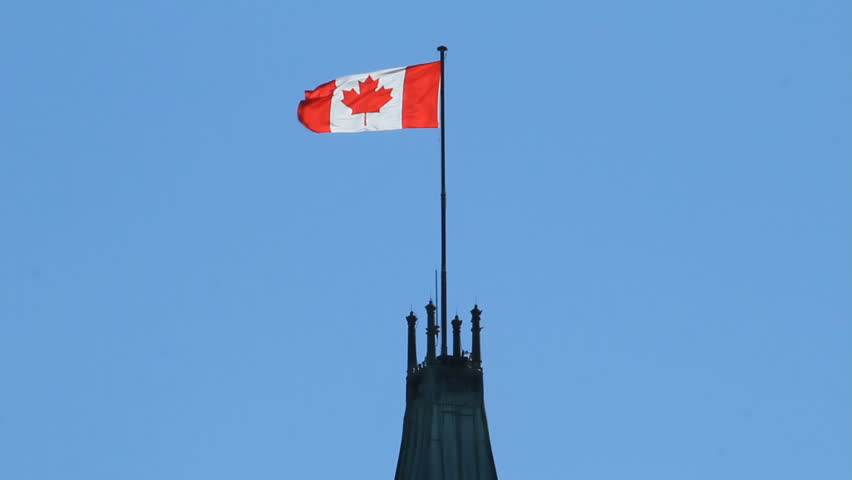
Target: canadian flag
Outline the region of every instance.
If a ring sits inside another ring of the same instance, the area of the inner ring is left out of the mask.
[[[441,75],[441,66],[439,61],[424,64],[394,68],[359,74],[344,76],[305,92],[305,99],[300,102],[298,108],[298,120],[313,132],[358,132],[372,130],[386,130],[406,128],[438,128],[438,100]]]

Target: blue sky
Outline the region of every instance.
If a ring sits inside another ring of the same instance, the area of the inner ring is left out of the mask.
[[[466,319],[475,301],[482,307],[486,399],[495,458],[501,478],[839,480],[852,477],[852,53],[850,2],[826,1],[378,2],[320,2],[6,2],[0,9],[0,434],[0,477],[11,480],[392,478],[399,446],[404,404],[405,316],[411,306],[422,315],[439,261],[438,131],[423,130],[317,135],[299,126],[294,110],[304,91],[341,75],[436,60],[436,45],[447,44],[449,310]]]

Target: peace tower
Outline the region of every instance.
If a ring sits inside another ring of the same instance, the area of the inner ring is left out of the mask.
[[[423,363],[417,363],[416,340],[416,326],[417,318],[412,311],[407,318],[408,331],[406,403],[401,444],[395,480],[497,480],[492,452],[484,404],[481,340],[481,311],[476,305],[471,311],[471,352],[461,351],[461,332],[462,320],[456,315],[452,322],[452,354],[447,353],[446,332],[440,332],[436,322],[436,307],[431,301],[425,306],[427,317],[427,338],[426,355]],[[438,333],[442,334],[441,354],[436,356],[436,341]]]

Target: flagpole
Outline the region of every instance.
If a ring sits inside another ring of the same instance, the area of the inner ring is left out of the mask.
[[[441,148],[441,298],[440,302],[441,314],[441,355],[446,357],[447,353],[447,286],[446,253],[446,196],[445,167],[445,125],[444,90],[445,78],[444,74],[445,58],[447,47],[442,45],[436,48],[440,53],[441,70],[440,87],[439,91],[440,99],[440,126]]]

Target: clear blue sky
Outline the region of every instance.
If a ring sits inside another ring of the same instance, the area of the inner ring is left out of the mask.
[[[351,2],[266,1],[5,2],[0,10],[0,476],[9,480],[292,479],[391,479],[398,453],[404,403],[405,315],[428,302],[439,257],[438,131],[420,130],[318,136],[297,124],[295,108],[304,91],[341,75],[436,60],[438,44],[449,46],[447,69],[450,313],[467,315],[476,300],[483,309],[486,399],[498,472],[503,479],[848,480],[852,475],[852,7],[848,1]]]

